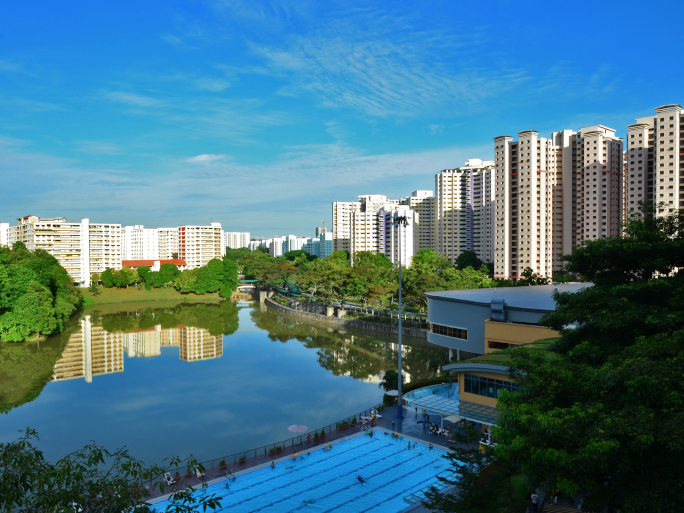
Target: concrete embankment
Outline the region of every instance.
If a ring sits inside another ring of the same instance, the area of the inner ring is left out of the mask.
[[[290,315],[309,319],[315,321],[367,330],[398,334],[398,325],[378,323],[329,315],[327,315],[330,307],[313,303],[296,303],[295,308],[291,308],[266,297],[262,301],[270,308]],[[427,339],[427,330],[418,328],[402,327],[402,334],[406,336]]]

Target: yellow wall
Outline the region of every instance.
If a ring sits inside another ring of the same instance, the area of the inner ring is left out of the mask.
[[[539,340],[561,336],[558,332],[545,327],[540,326],[511,323],[505,323],[488,320],[485,321],[485,353],[489,353],[501,350],[489,348],[489,341],[518,345],[530,343]]]
[[[489,406],[496,406],[498,401],[497,399],[474,394],[466,393],[464,391],[464,372],[460,372],[458,376],[459,388],[459,399],[478,404]],[[468,372],[468,374],[495,379],[508,381],[510,380],[507,375],[494,373],[482,372]]]

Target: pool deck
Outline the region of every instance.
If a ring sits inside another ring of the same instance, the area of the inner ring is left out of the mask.
[[[299,445],[284,448],[282,452],[274,456],[262,455],[247,459],[245,463],[228,465],[226,469],[215,468],[205,469],[205,480],[200,480],[195,476],[183,477],[170,487],[165,487],[163,495],[158,488],[151,492],[150,502],[155,503],[163,500],[176,490],[190,486],[194,488],[201,487],[203,483],[211,484],[225,480],[227,471],[232,471],[235,476],[267,466],[273,461],[277,465],[291,459],[292,455],[296,453],[301,454],[320,449],[329,444],[333,444],[344,440],[363,432],[370,424],[364,426],[352,427],[327,433],[324,438],[317,440],[304,441]],[[408,410],[404,407],[404,420],[395,420],[397,407],[387,407],[381,413],[382,417],[372,424],[376,427],[395,432],[426,443],[444,447],[448,445],[445,437],[430,434],[427,428],[416,422],[423,419],[415,414],[414,410]],[[410,511],[421,511],[411,507]],[[394,420],[394,428],[391,426]]]

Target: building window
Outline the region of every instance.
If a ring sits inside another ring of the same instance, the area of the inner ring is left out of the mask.
[[[433,333],[460,339],[467,340],[467,330],[465,329],[456,328],[430,323],[429,326],[429,331]]]
[[[521,390],[517,384],[504,380],[499,380],[491,378],[468,374],[464,374],[464,392],[491,398],[497,398],[501,390],[507,390],[510,392],[517,392]]]

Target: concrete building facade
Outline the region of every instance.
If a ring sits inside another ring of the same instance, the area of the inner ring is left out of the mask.
[[[333,228],[332,226],[333,242],[333,251],[350,251],[351,229],[351,217],[354,212],[360,211],[361,207],[361,202],[333,202],[332,206]]]
[[[222,243],[223,239],[221,225],[220,223],[211,223],[210,226],[188,225],[178,227],[178,257],[186,262],[189,269],[205,266],[211,259],[221,259],[225,254],[225,245]]]
[[[162,259],[173,259],[178,258],[178,236],[179,232],[177,227],[169,228],[157,228],[158,238],[158,253],[157,258]]]
[[[628,126],[628,130],[625,156],[626,164],[624,207],[625,214],[639,210],[639,201],[648,201],[658,204],[663,202],[666,208],[684,209],[684,118],[681,105],[673,104],[655,108],[655,115],[637,118],[636,123]]]
[[[429,248],[437,251],[437,245],[435,239],[436,217],[436,205],[437,201],[433,191],[422,190],[412,191],[412,195],[399,201],[401,205],[405,205],[418,214],[417,220],[415,244],[416,242],[416,251]]]
[[[248,248],[250,241],[250,232],[225,232],[225,245],[230,248],[233,249]]]
[[[122,229],[122,259],[128,260],[149,259],[159,258],[159,229],[154,229],[146,228],[142,225],[134,225],[132,226],[124,226]]]
[[[0,223],[0,246],[8,246],[9,228],[9,223]]]
[[[435,178],[436,199],[435,204],[435,251],[444,255],[453,263],[463,251],[474,251],[483,262],[492,262],[494,258],[495,173],[493,161],[483,161],[479,159],[469,159],[464,166],[454,169],[446,169],[437,174]]]

